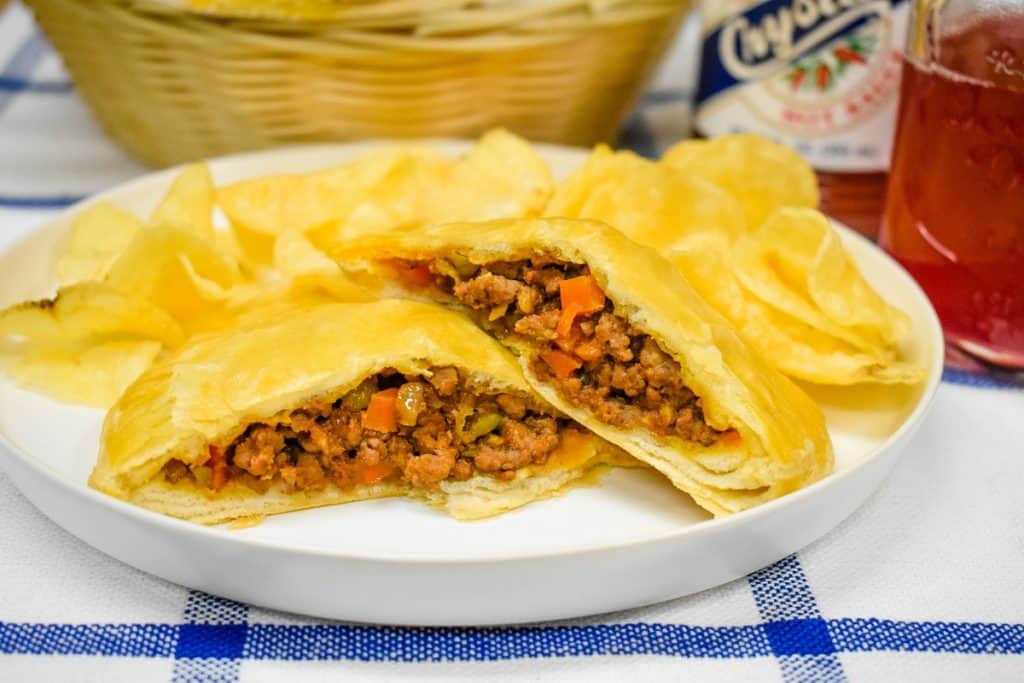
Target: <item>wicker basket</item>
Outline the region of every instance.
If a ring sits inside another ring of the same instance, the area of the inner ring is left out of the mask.
[[[300,141],[474,135],[499,124],[534,140],[586,145],[613,138],[690,4],[688,0],[552,0],[546,3],[499,0],[481,4],[457,0],[383,0],[355,3],[333,15],[299,19],[215,15],[174,6],[126,0],[27,0],[47,35],[61,53],[81,94],[109,135],[149,165],[166,165],[232,152]]]

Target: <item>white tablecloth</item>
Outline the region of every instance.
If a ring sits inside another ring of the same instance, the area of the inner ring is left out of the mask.
[[[634,611],[547,626],[494,629],[400,629],[320,622],[223,601],[145,575],[95,551],[43,518],[0,474],[0,680],[137,681],[373,681],[452,680],[531,681],[790,680],[867,681],[1024,680],[1024,393],[949,371],[926,423],[889,480],[857,513],[822,540],[765,570],[705,593]],[[19,5],[0,13],[0,249],[76,198],[109,186],[143,171],[103,137],[74,94],[60,65]],[[650,154],[686,133],[692,67],[682,39],[623,137],[623,143]]]

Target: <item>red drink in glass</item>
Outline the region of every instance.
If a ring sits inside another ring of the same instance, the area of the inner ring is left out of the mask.
[[[881,239],[882,245],[910,271],[930,297],[943,323],[948,346],[993,365],[1024,369],[1024,17],[1023,13],[985,17],[937,39],[934,60],[928,65],[908,56],[904,62],[900,106]]]

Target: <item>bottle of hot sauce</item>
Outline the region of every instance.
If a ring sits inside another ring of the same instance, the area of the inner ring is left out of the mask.
[[[706,137],[735,132],[759,133],[791,146],[805,156],[818,173],[823,212],[869,236],[876,237],[880,225],[901,71],[901,49],[904,42],[909,0],[703,0],[702,58],[695,116],[696,133]]]

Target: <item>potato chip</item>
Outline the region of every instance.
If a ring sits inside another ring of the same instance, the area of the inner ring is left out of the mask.
[[[218,298],[209,285],[197,281],[196,275],[224,290],[242,281],[238,266],[211,243],[190,232],[178,228],[164,227],[140,231],[126,250],[112,266],[105,282],[118,290],[144,298],[164,309],[180,321],[186,321],[211,305]]]
[[[35,348],[29,350],[15,361],[8,370],[14,380],[25,387],[42,392],[60,401],[107,409],[141,373],[150,366],[161,350],[161,343],[154,341],[111,341],[84,349],[52,348]]]
[[[184,254],[178,254],[177,259],[181,267],[186,273],[196,290],[205,301],[212,303],[226,301],[230,296],[233,288],[225,287],[216,281],[205,277],[197,271],[192,261]]]
[[[360,234],[418,227],[428,221],[434,213],[434,207],[440,200],[440,195],[449,182],[454,163],[451,159],[430,150],[411,148],[392,165],[387,174],[380,178],[378,182],[355,203],[350,213],[335,225],[311,231],[313,241],[321,245],[336,239],[343,239]]]
[[[353,302],[370,301],[378,298],[371,290],[354,282],[338,265],[315,247],[305,234],[295,229],[289,229],[278,235],[274,243],[273,258],[274,271],[267,271],[266,276],[259,281],[240,283],[226,289],[193,273],[192,276],[198,289],[212,302],[217,302],[219,306],[212,306],[187,322],[187,331],[191,335],[219,332],[265,319],[272,319],[279,311],[326,303],[342,301]]]
[[[444,187],[428,221],[479,221],[506,218],[537,217],[548,203],[553,190],[553,181],[551,171],[547,163],[527,141],[502,129],[495,129],[483,135],[469,154],[459,161],[452,171],[450,179]]]
[[[607,144],[597,144],[582,165],[557,184],[544,212],[545,216],[554,217],[578,217],[586,201],[590,198],[593,188],[611,179],[624,176],[628,171],[628,166],[636,166],[630,162],[635,158],[624,153],[616,154]]]
[[[681,272],[704,299],[728,319],[734,322],[742,321],[745,317],[748,304],[750,298],[728,265],[729,243],[716,234],[705,234],[694,236],[681,240],[664,252],[667,259]]]
[[[212,243],[215,239],[213,217],[215,194],[212,178],[208,167],[204,162],[186,166],[174,180],[164,198],[152,213],[150,220],[151,225],[157,228],[168,227],[190,231]]]
[[[277,271],[287,276],[293,276],[311,273],[337,273],[341,271],[338,264],[317,248],[313,244],[303,233],[293,228],[284,231],[276,239],[273,252],[273,265]]]
[[[145,339],[156,340],[169,347],[178,346],[183,340],[183,333],[179,324],[165,311],[149,302],[136,296],[124,293],[104,283],[86,282],[61,289],[54,299],[19,304],[0,313],[0,336],[19,337],[36,346],[75,346],[92,340],[121,339]]]
[[[744,333],[750,343],[767,356],[777,358],[776,366],[792,377],[823,384],[846,385],[868,382],[879,384],[915,384],[927,377],[924,368],[896,360],[894,351],[862,352],[797,320],[766,306],[754,305],[748,312]]]
[[[668,247],[691,235],[707,233],[721,234],[730,241],[746,232],[745,220],[740,206],[732,196],[702,178],[688,176],[644,159],[630,152],[614,152],[601,144],[579,169],[558,186],[545,212],[548,216],[594,219],[604,221],[639,242],[660,248]]]
[[[809,297],[805,283],[788,277],[789,273],[780,267],[775,246],[785,250],[786,246],[763,242],[756,233],[738,241],[731,254],[731,260],[737,277],[748,293],[765,304],[822,332],[864,351],[880,349],[884,346],[881,340],[875,335],[865,331],[847,327],[836,322],[823,313]]]
[[[217,189],[217,203],[228,217],[241,245],[250,256],[261,263],[270,263],[274,237],[283,230],[291,229],[306,232],[343,220],[352,210],[399,162],[409,156],[409,151],[391,149],[372,153],[343,165],[306,174],[272,174],[231,184]]]
[[[679,143],[666,151],[661,160],[662,165],[678,169],[686,174],[704,178],[732,194],[741,204],[751,230],[758,226],[779,207],[817,207],[819,202],[817,179],[809,163],[793,150],[761,136],[749,134],[735,134],[722,136],[709,140],[689,140]]]
[[[667,257],[690,281],[705,300],[728,319],[747,343],[781,371],[792,377],[816,383],[846,385],[865,382],[882,383],[915,383],[925,378],[923,368],[893,360],[891,352],[865,353],[763,303],[744,290],[729,264],[727,246],[710,240],[691,240],[667,253]]]
[[[215,233],[215,245],[220,252],[238,265],[240,271],[244,278],[253,279],[260,277],[261,273],[267,268],[266,264],[260,263],[253,259],[249,255],[242,247],[234,230],[227,230],[217,229]]]
[[[58,284],[63,287],[82,282],[100,280],[105,276],[112,264],[128,245],[138,231],[144,227],[143,223],[133,215],[107,202],[101,201],[89,205],[73,218],[71,223],[68,240],[57,262]]]
[[[182,324],[188,338],[239,326],[239,322],[249,319],[255,311],[271,311],[282,305],[306,305],[342,301],[368,301],[376,298],[364,288],[357,285],[335,266],[336,273],[312,272],[285,278],[270,270],[260,281],[244,281],[229,287],[225,287],[198,274],[188,259],[180,256],[182,265],[201,299],[197,308]]]
[[[539,215],[552,191],[551,173],[546,163],[527,142],[501,129],[486,133],[465,157],[456,161],[426,147],[408,146],[381,151],[337,167],[307,174],[267,176],[230,185],[218,190],[218,202],[230,220],[245,251],[266,264],[273,258],[274,236],[288,229],[307,234],[315,246],[326,247],[334,241],[362,234],[415,228],[432,223]]]
[[[212,332],[218,332],[233,327],[240,314],[250,308],[260,308],[265,301],[275,300],[275,292],[288,290],[288,284],[283,281],[255,282],[244,282],[227,289],[201,280],[194,285],[200,290],[213,290],[202,292],[205,305],[199,308],[184,322],[183,326],[189,339]]]
[[[887,345],[895,345],[910,332],[909,318],[901,311],[885,302],[867,282],[843,246],[841,238],[824,216],[815,211],[804,220],[790,219],[780,216],[780,220],[785,220],[792,225],[800,225],[804,229],[822,236],[821,243],[807,276],[808,291],[812,299],[825,314],[840,324],[876,330]]]
[[[865,351],[891,347],[903,337],[910,327],[905,315],[882,300],[864,279],[843,248],[839,237],[825,216],[812,209],[780,209],[756,231],[737,242],[732,254],[739,279],[750,292],[763,301],[794,318]]]
[[[537,216],[547,203],[552,191],[552,176],[549,166],[526,141],[502,129],[495,129],[483,135],[469,153],[456,162],[421,149],[401,160],[365,199],[356,206],[333,239],[348,238],[368,233],[405,229],[446,222]]]
[[[307,293],[313,293],[315,297],[333,301],[369,301],[376,298],[368,289],[359,285],[343,272],[336,262],[319,250],[301,233],[295,230],[288,230],[279,235],[275,244],[274,255],[274,264],[277,271],[291,279],[291,288],[283,298],[295,299],[303,296]]]

